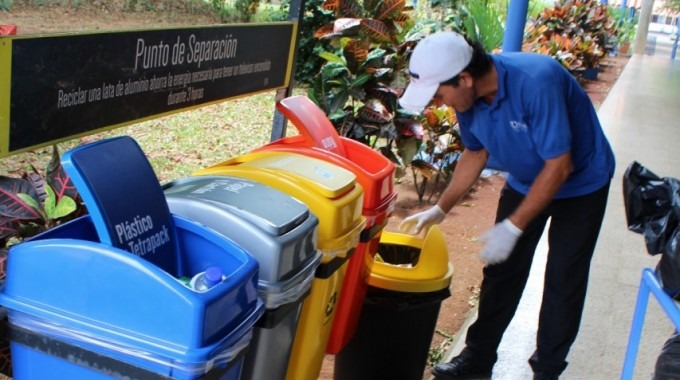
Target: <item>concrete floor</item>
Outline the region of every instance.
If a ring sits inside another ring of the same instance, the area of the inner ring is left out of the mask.
[[[634,55],[597,113],[616,154],[617,167],[611,188],[608,208],[591,269],[589,289],[580,332],[567,360],[570,364],[561,378],[568,380],[616,379],[621,377],[631,323],[642,270],[646,267],[654,267],[660,257],[647,255],[642,235],[627,231],[622,192],[622,175],[634,159],[661,177],[680,177],[680,60],[671,61],[668,56]],[[499,347],[499,360],[494,368],[493,380],[509,380],[532,379],[532,373],[527,361],[534,350],[538,311],[541,297],[543,271],[548,246],[543,239],[539,246],[529,282],[518,311]],[[649,303],[633,379],[650,379],[662,345],[673,331],[673,325],[652,297]],[[463,349],[466,324],[457,338],[447,356],[447,361]]]

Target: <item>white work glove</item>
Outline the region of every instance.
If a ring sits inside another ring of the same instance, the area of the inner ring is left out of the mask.
[[[429,209],[412,215],[406,218],[399,224],[399,232],[415,235],[419,234],[423,228],[427,229],[432,225],[441,223],[447,214],[437,205],[436,205]]]
[[[480,238],[485,244],[479,255],[480,259],[486,264],[496,264],[505,261],[509,256],[517,242],[523,231],[517,227],[508,219],[504,219],[502,222],[498,223],[493,227],[484,233]]]

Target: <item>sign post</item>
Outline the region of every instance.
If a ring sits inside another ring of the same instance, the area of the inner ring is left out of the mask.
[[[149,30],[85,34],[62,34],[33,37],[15,36],[0,38],[0,67],[7,68],[0,71],[0,157],[174,113],[247,95],[289,87],[292,75],[292,65],[297,23],[282,22],[278,23],[227,25],[177,29]]]

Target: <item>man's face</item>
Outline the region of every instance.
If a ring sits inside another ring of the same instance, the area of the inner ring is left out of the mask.
[[[460,75],[458,86],[448,85],[440,85],[433,97],[433,103],[438,106],[445,105],[452,107],[459,112],[464,112],[471,108],[477,98],[472,85],[472,78],[465,72]]]

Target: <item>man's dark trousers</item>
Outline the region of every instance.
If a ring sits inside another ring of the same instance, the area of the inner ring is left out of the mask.
[[[537,337],[537,348],[529,361],[535,373],[541,371],[559,374],[567,367],[566,357],[579,329],[586,294],[590,264],[604,215],[608,196],[609,184],[588,195],[571,198],[553,200],[550,204],[526,229],[508,259],[500,264],[486,266],[483,271],[484,277],[482,282],[477,321],[468,329],[464,354],[480,366],[491,366],[497,361],[497,352],[502,336],[514,315],[527,281],[536,248],[549,218],[551,219],[548,235],[549,250],[545,273],[545,281]],[[500,222],[512,214],[525,196],[506,185],[502,190],[495,222]]]

